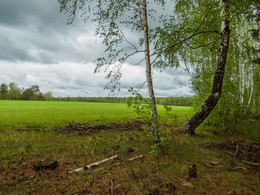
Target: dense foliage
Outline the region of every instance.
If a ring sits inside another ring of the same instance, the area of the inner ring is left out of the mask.
[[[254,1],[240,2],[230,1],[230,12],[231,16],[230,25],[231,32],[230,37],[229,51],[227,61],[223,86],[222,95],[216,107],[207,120],[207,124],[217,126],[229,131],[234,131],[236,123],[242,118],[247,117],[251,114],[259,114],[259,91],[259,65],[254,61],[259,55],[259,36],[252,37],[252,32],[259,32],[257,23],[259,22],[259,4],[254,4]],[[190,70],[193,90],[195,94],[196,100],[195,106],[199,108],[210,92],[214,73],[216,66],[218,47],[218,35],[210,35],[208,36],[198,37],[191,42],[183,50],[183,60],[186,64],[186,68]],[[214,21],[220,21],[221,12],[213,7],[209,7],[210,0],[205,4],[198,1],[200,5],[199,9],[196,4],[188,8],[179,2],[179,6],[188,9],[191,15],[189,20],[204,30],[216,30],[220,29],[220,23],[214,23]],[[214,16],[209,14],[209,12],[217,12]],[[204,21],[195,19],[197,18],[203,18]],[[178,12],[180,16],[184,17],[182,13]]]
[[[207,1],[203,0],[183,1],[176,1],[174,13],[170,18],[162,18],[162,27],[156,29],[155,37],[158,41],[156,47],[160,59],[157,64],[160,67],[182,63],[185,67],[191,78],[192,89],[195,95],[195,106],[198,110],[211,92],[218,56],[220,49],[219,47],[222,34],[221,29],[221,22],[223,18],[222,6],[220,4],[225,1],[213,0]],[[260,103],[259,90],[259,17],[259,2],[254,0],[247,1],[243,0],[239,1],[233,0],[228,0],[229,7],[228,16],[229,27],[231,31],[224,80],[222,90],[221,97],[217,105],[206,121],[207,124],[217,126],[229,131],[234,130],[235,124],[242,118],[259,114]]]
[[[24,89],[23,87],[19,87],[16,83],[12,82],[8,85],[4,83],[3,82],[0,86],[0,100],[43,100],[52,100],[52,93],[50,92],[48,92],[44,94],[40,91],[40,89],[38,85],[34,85],[29,88]]]

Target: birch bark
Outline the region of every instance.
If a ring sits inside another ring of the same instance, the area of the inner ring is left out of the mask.
[[[144,36],[145,50],[146,70],[146,78],[148,87],[148,91],[151,105],[151,130],[154,141],[159,141],[159,137],[157,129],[157,122],[158,124],[157,114],[156,103],[154,94],[152,78],[152,71],[150,57],[149,38],[148,30],[149,30],[148,26],[147,11],[147,4],[146,0],[143,0],[142,3],[143,22]]]
[[[245,89],[245,62],[243,58],[243,51],[244,53],[242,43],[243,35],[241,35],[242,31],[243,30],[238,27],[242,25],[240,25],[238,24],[237,32],[238,36],[239,55],[239,76],[240,80],[239,84],[240,100],[240,105],[243,106],[244,102],[244,97],[245,93],[244,95]]]
[[[203,122],[214,108],[218,102],[218,99],[219,101],[221,95],[224,76],[227,56],[228,55],[229,41],[230,34],[229,23],[229,0],[221,0],[222,12],[221,34],[221,40],[218,53],[216,70],[214,76],[213,84],[211,92],[209,96],[198,111],[188,120],[185,122],[181,129],[182,132],[191,135],[195,133],[195,129]]]
[[[245,113],[246,114],[250,105],[251,104],[254,92],[254,65],[252,64],[251,70],[251,74],[249,74],[250,76],[251,86],[250,87],[251,89],[249,97],[246,108]]]

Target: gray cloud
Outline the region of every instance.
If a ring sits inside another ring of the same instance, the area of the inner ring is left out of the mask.
[[[35,1],[29,0],[0,0],[0,83],[6,83],[15,82],[21,86],[28,87],[35,84],[39,85],[43,92],[51,91],[56,96],[108,96],[108,91],[103,89],[107,82],[105,75],[102,71],[98,74],[93,74],[95,66],[93,61],[104,54],[104,47],[100,38],[94,36],[95,25],[90,23],[83,23],[80,19],[76,19],[73,24],[67,25],[67,16],[59,12],[59,6],[57,1],[49,0],[39,0]],[[155,92],[157,96],[188,96],[192,95],[188,87],[188,82],[189,78],[184,71],[167,69],[161,72],[154,69],[154,82]],[[122,70],[121,91],[120,96],[129,96],[128,89],[131,87],[136,87],[145,80],[145,71],[144,66],[137,66],[131,65],[139,62],[143,58],[142,54],[131,59],[123,66]],[[132,42],[137,42],[140,35],[130,31],[124,30],[126,37]],[[147,94],[146,89],[140,91],[145,95]]]
[[[56,1],[46,0],[41,0],[33,1],[29,0],[19,1],[1,0],[0,5],[0,46],[1,50],[0,59],[11,61],[26,61],[39,62],[44,64],[53,63],[57,63],[61,61],[74,61],[72,62],[92,61],[97,58],[104,49],[99,40],[94,35],[94,28],[93,24],[86,25],[78,19],[72,24],[67,26],[67,16],[59,12],[59,6]]]

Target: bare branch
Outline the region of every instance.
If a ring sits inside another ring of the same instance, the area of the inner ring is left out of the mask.
[[[138,90],[136,91],[140,91],[147,81],[144,81],[144,82],[140,84]]]
[[[146,59],[144,58],[141,60],[136,64],[134,65],[139,65]]]
[[[189,68],[188,67],[187,62],[185,58],[181,53],[180,56],[181,56],[185,66],[184,70],[187,71],[191,78],[194,79],[194,77],[192,73],[191,73]]]
[[[185,66],[184,70],[187,71],[191,78],[194,79],[194,77],[192,73],[191,73],[189,68],[188,67],[187,62],[185,58],[181,53],[180,56],[181,56]],[[200,97],[202,101],[203,99],[202,94],[199,86],[196,86],[196,89],[198,90],[198,94]]]

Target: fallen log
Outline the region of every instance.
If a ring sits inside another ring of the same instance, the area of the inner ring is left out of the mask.
[[[79,172],[85,170],[93,168],[100,165],[101,164],[102,164],[110,160],[112,160],[119,157],[117,156],[119,155],[115,155],[111,157],[110,157],[94,163],[88,165],[83,167],[78,168],[74,170],[67,172],[70,173]]]

